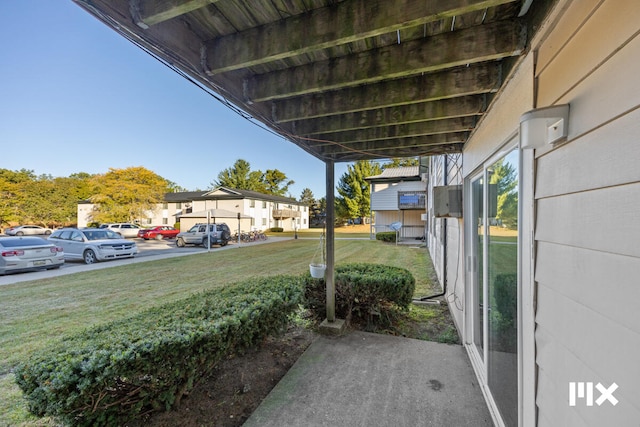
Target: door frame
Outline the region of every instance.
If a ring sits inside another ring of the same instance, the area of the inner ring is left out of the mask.
[[[516,148],[519,153],[519,166],[518,189],[519,194],[518,215],[518,328],[518,426],[536,426],[535,394],[536,388],[535,339],[535,261],[534,257],[535,251],[535,160],[533,150],[523,150],[520,145],[518,132],[514,132],[504,143],[475,169],[464,178],[464,211],[472,213],[472,182],[480,177],[484,178],[483,184],[487,186],[486,169],[498,160]],[[486,257],[482,260],[477,260],[472,252],[474,245],[472,241],[471,219],[467,214],[464,219],[465,251],[465,307],[463,337],[464,344],[493,418],[494,423],[499,426],[504,425],[488,385],[488,349],[486,343],[488,335],[488,322],[486,310],[483,316],[483,355],[481,356],[475,344],[473,335],[474,327],[475,276],[476,262],[485,262]],[[483,241],[483,255],[487,250],[487,221],[484,217],[485,237]],[[487,191],[483,191],[483,206],[487,206]],[[488,295],[488,290],[486,285],[482,287],[486,302]],[[487,275],[487,266],[483,265],[483,276]],[[487,283],[486,276],[482,280]]]

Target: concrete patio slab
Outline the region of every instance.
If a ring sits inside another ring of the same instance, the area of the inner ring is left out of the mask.
[[[316,339],[245,423],[244,427],[325,426],[493,426],[492,420],[479,385],[463,347],[385,335],[360,332],[351,332],[346,335],[336,337],[322,336]]]

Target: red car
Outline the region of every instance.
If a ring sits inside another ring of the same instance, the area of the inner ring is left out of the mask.
[[[150,239],[154,239],[161,240],[165,238],[175,238],[180,231],[170,226],[157,226],[152,228],[146,229],[141,229],[138,233],[138,237],[146,240]]]

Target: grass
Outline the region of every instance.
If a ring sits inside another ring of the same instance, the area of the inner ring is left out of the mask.
[[[20,399],[20,392],[13,383],[12,367],[35,350],[42,348],[68,334],[73,334],[88,327],[129,316],[143,309],[185,297],[194,292],[233,283],[255,276],[282,274],[298,274],[308,271],[308,264],[317,248],[317,241],[312,239],[300,239],[253,246],[248,246],[221,251],[120,266],[0,287],[0,420],[10,420],[10,425],[42,425],[43,421],[30,418]],[[373,262],[408,268],[416,279],[416,296],[434,292],[433,270],[426,250],[386,244],[369,240],[336,240],[335,252],[336,263],[353,262]],[[412,307],[414,321],[437,318],[442,312],[427,313],[432,308]],[[407,326],[407,336],[414,336]],[[437,336],[425,338],[438,340]],[[411,324],[410,317],[404,323]]]

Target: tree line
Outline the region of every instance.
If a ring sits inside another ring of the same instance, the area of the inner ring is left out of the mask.
[[[104,174],[75,173],[67,177],[55,177],[46,174],[36,175],[34,171],[23,169],[15,171],[0,168],[0,225],[35,224],[50,227],[70,226],[77,223],[77,205],[84,200],[95,205],[92,215],[92,222],[130,222],[144,217],[145,213],[163,201],[165,193],[182,191],[186,189],[141,166],[122,169],[111,168]],[[382,173],[383,168],[418,164],[416,159],[397,159],[385,164],[364,160],[351,164],[339,180],[335,207],[337,220],[342,221],[348,218],[363,218],[369,216],[370,190],[364,178]],[[252,170],[247,160],[239,159],[232,166],[220,172],[210,187],[220,186],[294,198],[289,193],[289,188],[294,182],[278,169]],[[317,200],[309,188],[305,188],[297,200],[310,207],[311,221],[319,225],[326,211],[326,201],[324,197]]]

